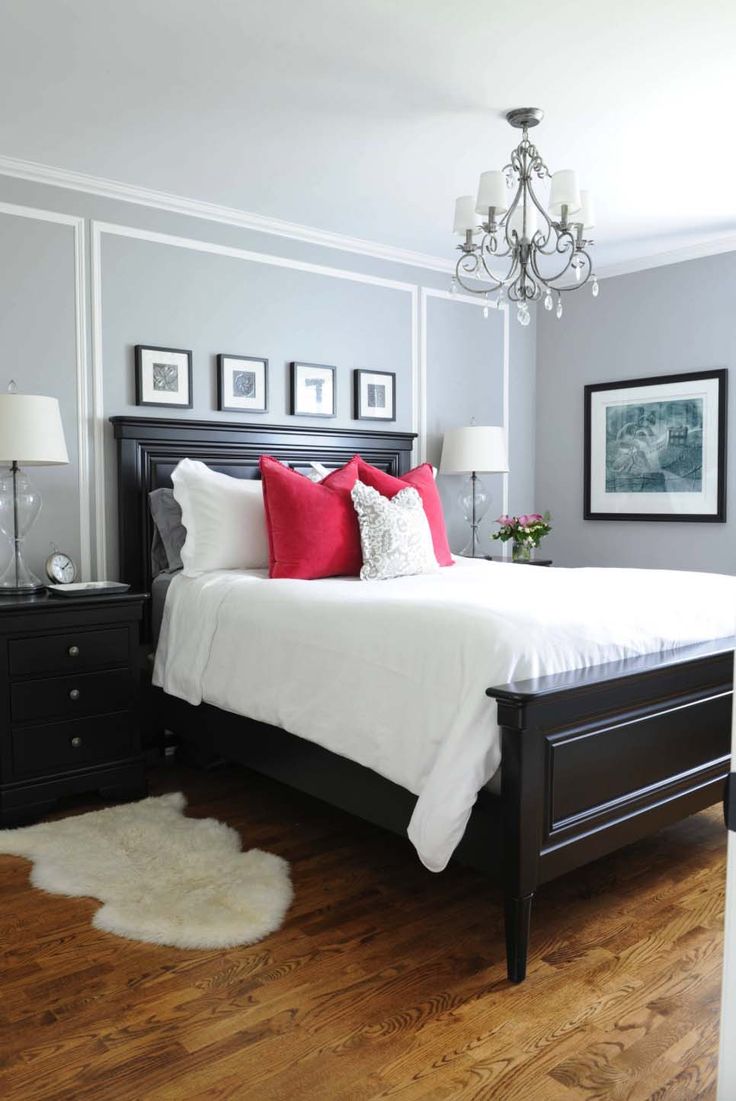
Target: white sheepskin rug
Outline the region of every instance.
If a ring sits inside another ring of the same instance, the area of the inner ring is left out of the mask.
[[[288,864],[278,856],[255,849],[242,853],[239,833],[218,820],[185,818],[186,797],[179,792],[37,825],[0,831],[0,853],[23,856],[34,862],[30,884],[47,892],[74,897],[91,896],[104,902],[93,918],[94,927],[134,940],[184,948],[221,948],[252,944],[280,927],[292,898]]]

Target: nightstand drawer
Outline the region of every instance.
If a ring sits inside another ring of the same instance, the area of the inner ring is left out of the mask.
[[[120,713],[68,722],[12,730],[13,771],[16,777],[40,776],[60,770],[70,770],[101,762],[111,762],[124,759],[134,750],[134,724],[131,714]]]
[[[134,697],[135,685],[133,677],[128,669],[116,671],[83,674],[47,679],[23,681],[11,685],[11,717],[13,723],[33,722],[52,718],[71,719],[86,715],[123,710],[130,705]]]
[[[84,671],[126,664],[129,659],[129,633],[125,626],[97,630],[79,631],[20,639],[11,639],[8,644],[10,677]]]

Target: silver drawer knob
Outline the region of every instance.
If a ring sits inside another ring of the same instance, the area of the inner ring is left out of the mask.
[[[78,645],[71,645],[67,652],[69,656],[74,657],[79,656],[80,651]]]
[[[75,701],[80,698],[80,689],[75,688],[69,691],[69,696],[70,700]]]
[[[77,748],[82,747],[83,741],[81,736],[75,736],[71,738],[70,743],[73,748]]]

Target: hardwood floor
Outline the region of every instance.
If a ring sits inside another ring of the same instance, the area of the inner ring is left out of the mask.
[[[282,930],[254,947],[222,951],[183,951],[126,941],[90,927],[97,902],[41,894],[28,886],[28,862],[0,856],[0,943],[3,952],[0,1012],[0,1097],[14,1101],[166,1101],[231,1098],[258,1101],[492,1101],[693,1101],[714,1098],[719,1011],[725,834],[718,810],[702,814],[541,889],[535,904],[529,976],[521,987],[506,983],[500,893],[476,873],[454,866],[438,877],[422,869],[408,843],[240,768],[205,773],[178,767],[153,774],[152,791],[185,790],[192,815],[218,817],[240,829],[246,847],[269,848],[290,860],[297,898]],[[100,805],[75,803],[65,813]]]

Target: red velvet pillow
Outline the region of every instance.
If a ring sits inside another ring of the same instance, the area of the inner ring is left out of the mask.
[[[415,468],[397,478],[367,463],[358,456],[358,475],[361,481],[373,487],[384,496],[391,498],[408,485],[416,488],[422,500],[432,536],[435,555],[440,566],[450,566],[454,564],[448,541],[442,505],[436,485],[431,465],[426,463]]]
[[[260,462],[269,546],[269,577],[275,578],[313,579],[340,575],[359,576],[362,563],[359,525],[350,494],[358,475],[358,457],[317,483],[268,456],[262,456]]]

